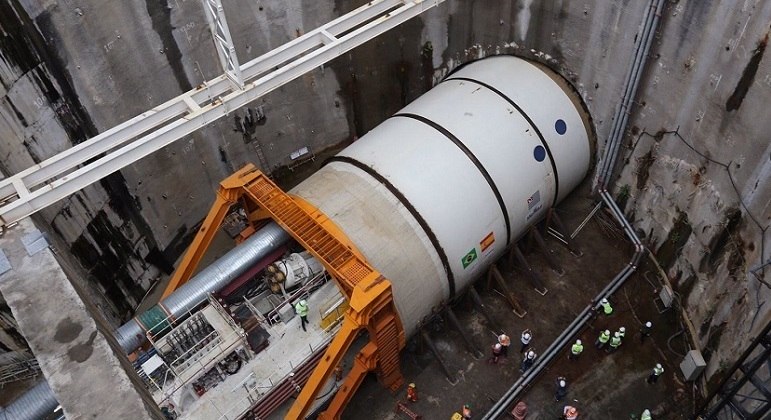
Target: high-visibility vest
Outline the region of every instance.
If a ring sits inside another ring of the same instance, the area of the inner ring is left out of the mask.
[[[610,339],[610,334],[605,334],[604,330],[600,335],[599,338],[599,342],[605,344],[603,343],[607,343]]]
[[[658,368],[657,365],[655,368],[654,366],[653,373],[656,377],[657,376],[661,375],[664,371],[663,366],[662,368]]]
[[[579,355],[583,350],[583,345],[575,344],[574,343],[571,350],[574,355]]]
[[[605,315],[610,315],[613,311],[613,309],[609,302],[607,303],[602,305],[603,309]]]
[[[306,305],[302,305],[298,302],[295,306],[295,310],[298,315],[301,316],[307,316],[308,312],[308,307],[306,303]]]
[[[646,414],[644,412],[641,416],[640,420],[652,420],[652,418],[650,414]]]
[[[454,412],[450,420],[462,420],[462,415],[460,413]]]
[[[613,337],[610,341],[610,346],[614,348],[618,347],[621,343],[621,339],[618,337]]]

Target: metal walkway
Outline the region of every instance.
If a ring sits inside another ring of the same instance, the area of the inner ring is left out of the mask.
[[[717,388],[711,393],[703,407],[699,410],[701,414],[693,418],[697,420],[755,420],[766,419],[771,411],[771,321],[756,338],[742,356],[726,374],[725,378]]]

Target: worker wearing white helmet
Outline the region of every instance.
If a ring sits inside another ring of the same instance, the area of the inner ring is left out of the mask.
[[[490,360],[491,363],[498,363],[498,361],[501,355],[503,346],[499,343],[495,343],[492,347],[492,356]]]
[[[567,382],[565,377],[558,377],[556,382],[555,399],[558,402],[562,400],[567,394]]]
[[[583,350],[583,345],[581,340],[577,339],[575,343],[572,345],[571,350],[568,357],[571,359],[576,359],[579,357]]]
[[[612,352],[618,349],[618,348],[621,344],[622,339],[621,338],[619,332],[615,332],[613,337],[611,338],[608,351]]]
[[[662,365],[657,363],[653,369],[651,373],[647,379],[647,383],[653,384],[657,382],[659,378],[660,375],[663,374],[664,370],[662,366]]]
[[[641,329],[640,332],[640,337],[641,343],[644,342],[645,338],[649,337],[651,334],[652,327],[652,323],[648,320]]]
[[[600,301],[600,305],[602,308],[604,315],[609,316],[613,313],[613,309],[610,303],[607,298],[604,298]]]
[[[511,342],[510,337],[504,333],[501,333],[498,337],[498,342],[502,347],[502,355],[505,357],[509,356],[508,355],[508,347],[510,346]]]
[[[601,332],[598,338],[595,343],[595,345],[598,349],[602,349],[610,340],[611,336],[611,334],[609,330],[603,330],[605,331]]]
[[[306,300],[302,298],[295,306],[295,310],[298,316],[300,316],[301,324],[303,331],[307,331],[306,329],[307,317],[309,309]]]
[[[537,355],[536,354],[533,350],[529,350],[522,361],[520,370],[524,373],[525,372],[534,364],[535,359]]]
[[[623,340],[625,336],[625,326],[624,328],[623,326],[619,328],[618,333],[621,339]]]
[[[527,348],[529,345],[532,339],[532,333],[530,329],[526,329],[522,332],[521,337],[521,341],[522,345],[521,348],[520,353],[524,353]]]

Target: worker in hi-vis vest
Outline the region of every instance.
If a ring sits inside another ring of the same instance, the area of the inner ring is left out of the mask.
[[[579,338],[572,346],[569,354],[569,358],[572,359],[576,359],[579,357],[583,350],[583,346],[582,342]]]
[[[612,352],[618,349],[618,348],[621,344],[622,341],[619,333],[615,332],[613,337],[611,338],[608,351]]]
[[[611,337],[610,330],[606,330],[602,332],[601,333],[595,343],[595,346],[599,349],[601,349],[607,344]]]
[[[605,316],[609,316],[613,313],[613,309],[610,303],[607,298],[603,298],[600,302],[600,305]]]
[[[307,331],[306,329],[307,317],[309,309],[306,300],[302,298],[295,306],[295,310],[298,316],[300,316],[301,324],[303,331]]]

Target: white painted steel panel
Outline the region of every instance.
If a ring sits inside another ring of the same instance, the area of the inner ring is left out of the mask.
[[[456,289],[460,290],[473,278],[480,273],[487,260],[496,256],[486,252],[483,256],[478,245],[491,231],[496,238],[505,238],[505,227],[501,210],[491,189],[478,169],[465,153],[443,134],[424,123],[405,117],[392,117],[366,135],[368,141],[355,143],[340,153],[364,163],[391,182],[426,221],[444,250],[455,278]],[[464,268],[462,259],[475,249],[478,257]],[[504,241],[500,239],[493,247],[502,250]]]
[[[533,121],[543,135],[550,148],[556,164],[559,178],[559,194],[557,201],[561,200],[578,185],[587,173],[591,157],[588,133],[592,130],[584,125],[580,111],[562,87],[555,81],[556,75],[546,73],[542,67],[525,60],[510,56],[496,56],[469,64],[451,75],[447,79],[455,79],[463,77],[478,80],[496,88],[518,105]],[[564,121],[564,134],[558,132],[558,120]]]
[[[511,105],[503,98],[491,90],[476,84],[459,80],[449,80],[440,84],[398,113],[413,113],[426,117],[443,127],[460,140],[473,154],[489,174],[504,200],[511,225],[511,241],[516,240],[530,226],[542,218],[554,197],[554,175],[548,155],[541,162],[535,159],[534,150],[542,144],[529,122]]]
[[[451,297],[447,270],[453,274],[456,294],[461,292],[482,274],[506,249],[505,216],[485,173],[500,193],[510,220],[512,241],[539,219],[555,200],[559,201],[581,182],[589,168],[590,160],[589,128],[578,98],[565,81],[538,66],[514,57],[492,57],[467,65],[400,112],[410,114],[392,117],[334,157],[331,162],[292,191],[318,207],[334,220],[364,254],[373,266],[391,280],[398,310],[407,335],[412,334],[422,321]],[[540,130],[555,160],[557,179],[546,151],[538,158],[535,149],[542,145],[534,126]],[[460,77],[481,81],[490,87],[456,79]],[[443,265],[442,256],[446,254],[447,268]],[[464,145],[460,148],[451,138]]]
[[[371,264],[394,283],[393,291],[398,312],[408,335],[412,333],[420,320],[436,306],[438,310],[444,296],[449,296],[448,282],[440,259],[429,239],[409,212],[387,188],[361,170],[346,163],[331,162],[292,190],[293,194],[299,195],[328,215],[357,246]]]

